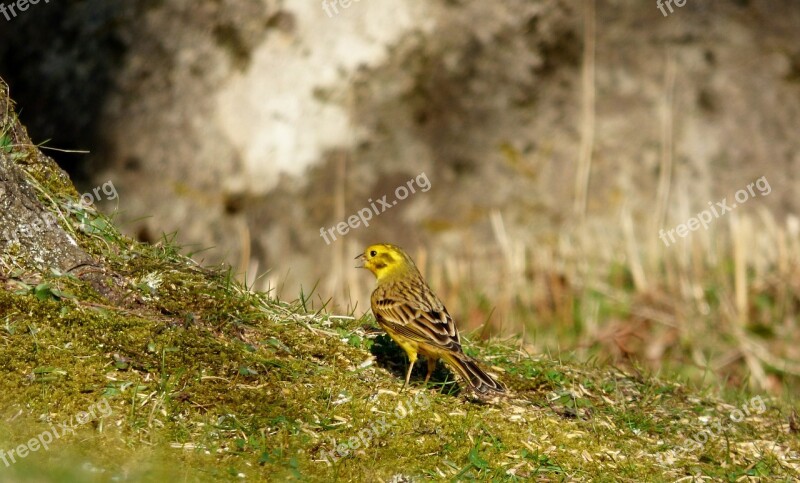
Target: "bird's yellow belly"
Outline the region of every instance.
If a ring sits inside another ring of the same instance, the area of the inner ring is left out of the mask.
[[[384,329],[390,336],[407,354],[411,362],[417,361],[417,356],[420,355],[430,358],[438,359],[441,352],[445,352],[447,351],[436,350],[436,348],[426,344],[415,341],[393,333],[384,327]]]
[[[418,352],[420,351],[420,347],[419,343],[399,335],[397,335],[383,327],[384,329],[389,335],[407,354],[409,359],[412,363],[416,361]]]

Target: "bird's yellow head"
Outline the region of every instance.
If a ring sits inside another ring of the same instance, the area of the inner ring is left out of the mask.
[[[399,276],[404,276],[418,271],[413,261],[407,253],[401,248],[397,246],[389,244],[375,244],[366,248],[363,253],[359,255],[355,258],[361,260],[362,264],[356,268],[365,268],[371,271],[376,277],[379,282],[388,278]]]

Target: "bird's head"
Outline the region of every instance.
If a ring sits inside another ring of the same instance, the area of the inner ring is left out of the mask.
[[[365,268],[371,271],[379,281],[417,271],[415,264],[409,256],[402,248],[389,244],[375,244],[366,248],[364,252],[355,257],[363,263],[356,268]]]

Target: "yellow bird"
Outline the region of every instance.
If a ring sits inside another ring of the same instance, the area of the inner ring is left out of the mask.
[[[371,308],[378,323],[408,355],[409,365],[403,389],[408,385],[411,373],[418,354],[426,356],[428,368],[425,384],[429,380],[438,359],[442,359],[469,384],[470,388],[481,395],[506,392],[505,386],[481,369],[476,361],[463,353],[459,333],[452,318],[443,304],[427,285],[410,256],[402,248],[389,244],[376,244],[368,247],[356,257],[364,264],[356,268],[367,268],[377,277],[377,286],[371,297]]]

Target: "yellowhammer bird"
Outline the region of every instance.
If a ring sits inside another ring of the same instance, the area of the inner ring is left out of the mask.
[[[369,245],[356,259],[361,259],[363,265],[356,268],[367,268],[377,277],[377,286],[371,297],[371,307],[378,323],[405,351],[409,358],[409,365],[403,389],[407,385],[418,354],[424,355],[429,363],[425,384],[429,379],[439,358],[443,360],[468,382],[470,387],[479,394],[504,393],[506,389],[502,384],[482,370],[474,360],[463,353],[459,334],[454,322],[444,305],[426,284],[412,259],[399,247],[388,244]]]

